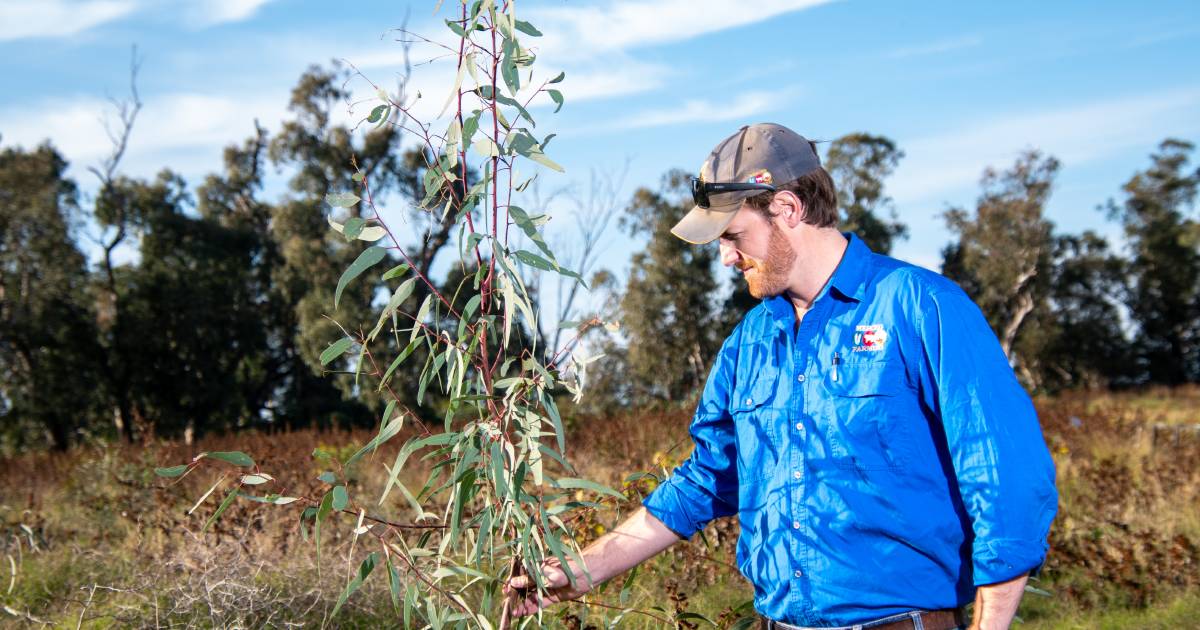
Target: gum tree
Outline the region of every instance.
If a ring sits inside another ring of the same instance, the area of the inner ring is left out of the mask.
[[[529,107],[533,99],[546,98],[561,108],[563,97],[556,87],[564,75],[544,77],[532,69],[536,56],[525,43],[541,35],[533,25],[516,18],[515,3],[477,0],[460,4],[445,25],[457,39],[445,49],[455,61],[453,87],[438,121],[417,120],[410,101],[380,90],[365,122],[392,126],[418,141],[424,166],[419,205],[435,224],[453,223],[458,241],[460,280],[452,290],[431,280],[428,265],[402,246],[396,226],[387,224],[376,206],[373,166],[354,159],[350,165],[352,189],[328,193],[329,226],[361,250],[336,281],[327,315],[341,333],[320,354],[323,366],[346,365],[361,396],[379,396],[385,403],[377,436],[320,478],[328,489],[318,497],[287,496],[274,477],[244,452],[203,452],[186,464],[156,470],[161,476],[178,477],[204,465],[237,468],[236,477],[223,476],[206,494],[224,497],[205,525],[206,529],[237,499],[300,507],[302,532],[311,529],[319,560],[321,533],[336,515],[354,518],[354,546],[370,550],[346,583],[334,614],[368,577],[383,573],[404,626],[506,628],[515,625],[500,586],[513,575],[531,573],[543,590],[538,566],[547,561],[580,561],[572,524],[605,496],[621,500],[621,493],[576,476],[566,458],[566,442],[555,395],[580,396],[585,362],[571,352],[586,329],[606,323],[594,318],[577,325],[561,348],[538,348],[536,312],[526,278],[539,273],[560,274],[583,285],[579,275],[560,264],[541,233],[548,216],[532,214],[511,202],[534,180],[528,173],[563,170],[545,153],[550,137],[538,137]],[[382,496],[351,496],[344,471],[388,441],[409,436],[388,468]],[[351,321],[339,309],[361,276],[377,273],[391,294],[368,322]],[[402,473],[419,458],[431,468],[421,488],[406,486]],[[400,523],[375,514],[389,500],[404,505],[410,518]],[[414,383],[396,379],[406,361],[421,361]]]

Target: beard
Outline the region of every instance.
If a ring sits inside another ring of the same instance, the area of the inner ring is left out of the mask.
[[[741,267],[748,285],[748,291],[756,299],[781,295],[787,288],[791,268],[797,257],[796,253],[780,229],[771,222],[767,254],[764,260],[748,259]]]

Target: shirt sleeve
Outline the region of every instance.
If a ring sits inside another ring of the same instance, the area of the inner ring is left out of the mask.
[[[1054,466],[1044,440],[1033,404],[1015,377],[999,343],[979,308],[960,290],[945,290],[923,297],[917,320],[924,352],[920,381],[923,400],[940,415],[962,502],[971,519],[974,536],[971,551],[974,585],[979,586],[1006,581],[1039,567],[1046,557],[1048,531],[1057,509]]]
[[[731,335],[722,348],[711,370],[689,430],[695,445],[691,455],[660,485],[644,499],[643,504],[649,512],[685,541],[713,519],[734,514],[737,510],[738,486],[735,431],[728,404],[733,386],[735,335]]]

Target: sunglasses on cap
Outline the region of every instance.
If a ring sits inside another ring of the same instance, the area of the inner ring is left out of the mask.
[[[776,192],[776,188],[769,184],[761,183],[739,182],[705,182],[694,176],[691,180],[692,197],[695,205],[702,208],[710,208],[709,194],[754,190]]]

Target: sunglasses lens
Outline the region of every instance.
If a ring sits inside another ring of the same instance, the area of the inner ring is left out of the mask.
[[[699,178],[692,178],[691,182],[692,186],[692,190],[693,200],[696,205],[702,208],[709,208],[709,199],[703,183]]]

